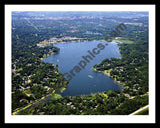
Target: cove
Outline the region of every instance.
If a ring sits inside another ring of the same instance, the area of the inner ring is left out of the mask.
[[[107,91],[112,90],[122,90],[122,86],[119,85],[115,83],[115,81],[108,76],[104,74],[97,72],[93,71],[92,69],[94,64],[99,64],[103,59],[108,58],[114,57],[115,58],[120,58],[121,56],[119,52],[119,48],[116,42],[111,42],[102,50],[100,54],[99,54],[85,66],[85,68],[78,73],[70,80],[68,85],[65,91],[61,93],[62,96],[66,96],[85,95],[92,94],[94,93]],[[52,55],[48,57],[43,60],[44,62],[49,63],[57,64],[58,66],[58,70],[63,73],[69,72],[69,71],[83,58],[81,57],[86,55],[88,50],[91,50],[97,46],[97,44],[101,43],[105,45],[107,41],[90,41],[86,42],[73,42],[61,44],[55,44],[56,47],[60,48],[60,52],[57,54]]]

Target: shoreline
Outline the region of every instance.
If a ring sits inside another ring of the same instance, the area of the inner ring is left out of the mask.
[[[93,71],[98,72],[102,73],[108,76],[112,79],[115,81],[113,82],[117,82],[115,83],[123,87],[126,85],[120,81],[118,81],[110,75],[111,70],[110,69],[108,70],[101,71],[97,71],[96,68],[92,68]]]
[[[40,58],[41,62],[42,61],[46,58],[52,55],[57,54],[60,52],[55,53],[57,52],[52,52],[52,53],[44,57]]]
[[[60,93],[55,93],[55,90],[52,91],[52,93],[50,93],[45,96],[44,96],[37,100],[35,100],[31,103],[30,103],[23,107],[17,108],[12,112],[12,115],[20,115],[22,114],[18,114],[21,113],[21,111],[24,111],[30,107],[35,106],[33,105],[37,105],[49,98],[54,97],[55,94],[56,96],[59,95],[61,96],[61,94],[59,94],[66,90],[66,87],[64,87],[60,89]],[[50,54],[46,54],[48,55],[39,59],[42,61],[49,56],[54,55],[52,54],[57,54],[60,52],[53,52]]]
[[[126,39],[114,39],[111,41],[113,41],[119,44],[123,43],[126,44],[133,44],[134,42],[130,40]]]

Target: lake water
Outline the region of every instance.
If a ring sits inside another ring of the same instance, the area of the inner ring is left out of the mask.
[[[64,73],[68,73],[82,60],[84,59],[81,57],[90,54],[86,51],[90,50],[91,52],[93,48],[96,48],[99,43],[105,44],[105,48],[97,55],[88,63],[86,65],[84,69],[81,69],[81,71],[75,74],[69,82],[69,84],[65,91],[60,95],[65,96],[85,95],[100,92],[102,92],[112,90],[122,90],[122,87],[118,85],[109,77],[108,76],[98,72],[93,71],[92,69],[94,64],[99,64],[103,59],[108,58],[114,57],[115,58],[120,58],[119,48],[117,44],[114,42],[108,43],[107,47],[105,41],[89,41],[87,42],[75,42],[53,45],[55,46],[59,48],[60,48],[60,53],[52,55],[48,57],[43,60],[45,62],[56,64],[58,64],[58,70],[64,74]]]

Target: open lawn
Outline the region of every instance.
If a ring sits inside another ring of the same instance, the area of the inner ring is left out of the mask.
[[[120,43],[133,44],[134,42],[130,40],[124,39],[116,39],[113,41]]]
[[[56,100],[61,98],[63,97],[59,94],[55,94],[49,99],[54,100]]]

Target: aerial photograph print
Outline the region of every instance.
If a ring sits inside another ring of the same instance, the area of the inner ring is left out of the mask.
[[[150,109],[149,98],[149,38],[149,11],[105,11],[97,10],[89,11],[73,10],[69,11],[65,9],[61,11],[51,10],[43,11],[43,8],[42,11],[27,10],[21,11],[17,10],[11,11],[11,95],[11,115],[15,117],[18,116],[37,115],[41,116],[48,115],[101,115],[105,116],[118,115],[128,115],[128,117],[141,115],[145,116],[149,116]]]

